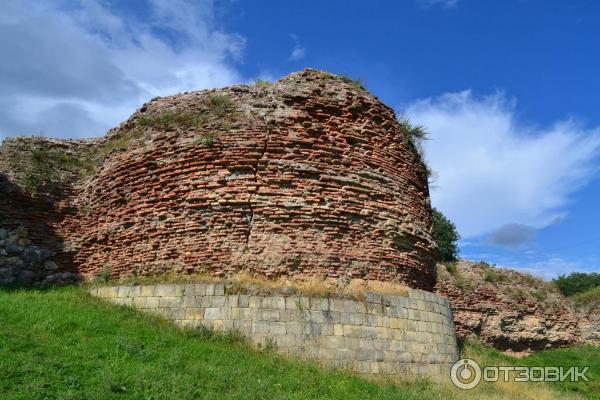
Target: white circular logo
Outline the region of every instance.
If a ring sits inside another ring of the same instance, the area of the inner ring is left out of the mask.
[[[450,371],[450,377],[453,384],[457,387],[465,390],[474,388],[480,383],[482,376],[482,372],[478,363],[471,359],[461,359],[454,363]]]

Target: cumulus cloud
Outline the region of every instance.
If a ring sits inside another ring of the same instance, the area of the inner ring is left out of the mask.
[[[292,51],[289,57],[289,60],[294,61],[300,60],[300,59],[304,58],[306,54],[306,50],[305,48],[301,46],[300,41],[298,36],[292,33],[291,37],[294,42],[294,46]]]
[[[516,248],[530,240],[536,234],[536,227],[515,223],[507,224],[491,233],[490,238],[492,243],[512,248]]]
[[[426,126],[431,135],[424,145],[427,160],[436,174],[436,180],[431,189],[432,203],[455,222],[462,236],[468,238],[490,233],[509,224],[517,224],[540,228],[556,222],[564,215],[572,194],[591,180],[598,169],[598,157],[600,153],[600,128],[585,129],[571,120],[559,121],[547,127],[527,126],[516,120],[515,113],[516,101],[507,99],[501,92],[485,97],[476,97],[469,90],[415,102],[404,111],[413,122]],[[507,235],[501,235],[501,239],[515,242],[516,238],[509,239]]]
[[[0,51],[3,56],[0,60],[0,104],[4,106],[0,112],[0,138],[22,134],[44,133],[51,136],[72,137],[86,137],[99,135],[125,118],[145,101],[155,96],[230,84],[241,81],[234,64],[242,55],[245,40],[237,35],[220,31],[215,25],[212,4],[209,0],[196,2],[180,0],[146,0],[139,4],[145,13],[126,12],[121,3],[92,0],[67,1],[53,0],[41,3],[28,0],[9,0],[3,4],[3,11],[0,15]]]

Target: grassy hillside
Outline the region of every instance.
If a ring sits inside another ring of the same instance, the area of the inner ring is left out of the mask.
[[[143,315],[133,310],[104,303],[89,296],[83,289],[70,287],[45,290],[20,290],[0,289],[0,399],[23,399],[316,399],[513,399],[518,398],[539,400],[566,397],[545,384],[537,386],[522,384],[516,386],[484,385],[476,391],[463,392],[445,385],[422,381],[389,383],[368,381],[347,373],[321,369],[314,365],[284,359],[270,352],[254,351],[235,335],[216,336],[201,332],[183,332],[156,318]],[[594,363],[597,374],[600,354],[597,349],[586,349],[576,357],[587,355],[584,363]],[[469,345],[466,351],[474,351],[476,356],[502,357],[475,345]],[[592,399],[592,385],[578,387]],[[550,359],[541,354],[540,363]],[[562,353],[547,352],[560,358]]]

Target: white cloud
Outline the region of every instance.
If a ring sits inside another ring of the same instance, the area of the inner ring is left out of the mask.
[[[508,268],[516,269],[517,270],[528,273],[546,280],[551,280],[562,274],[568,275],[573,272],[583,272],[585,273],[598,272],[598,268],[593,266],[587,265],[557,257],[552,257],[545,260],[523,265],[518,267],[508,266]]]
[[[294,42],[294,47],[289,57],[289,60],[294,61],[300,60],[306,56],[306,50],[305,48],[301,46],[298,35],[292,34],[291,37]]]
[[[128,14],[118,8],[119,4],[90,0],[71,2],[57,0],[41,3],[30,1],[9,0],[3,4],[3,11],[0,17],[0,94],[0,138],[22,134],[36,134],[41,132],[51,136],[72,137],[86,137],[99,135],[109,128],[118,124],[144,102],[155,96],[230,84],[242,80],[235,68],[235,61],[240,59],[244,45],[244,39],[237,35],[223,32],[215,27],[212,4],[209,0],[196,2],[188,1],[147,0],[140,6],[146,11],[142,20],[138,15]]]
[[[417,0],[418,4],[422,6],[423,7],[433,7],[437,6],[445,8],[452,8],[456,6],[458,2],[458,0]]]
[[[597,169],[597,158],[600,152],[600,128],[584,129],[571,120],[560,121],[543,128],[525,126],[515,119],[515,102],[507,100],[502,93],[477,99],[469,90],[463,92],[445,94],[437,98],[418,101],[407,108],[406,113],[414,123],[425,125],[432,139],[424,142],[427,161],[438,176],[431,189],[432,203],[455,222],[462,236],[468,238],[488,233],[508,224],[522,224],[539,228],[555,222],[564,215],[572,194],[592,179]]]

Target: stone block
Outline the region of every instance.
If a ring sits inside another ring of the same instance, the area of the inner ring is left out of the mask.
[[[361,326],[351,325],[343,325],[343,332],[344,336],[349,337],[353,337],[358,338],[362,337],[362,328]]]
[[[246,308],[249,306],[249,302],[250,296],[246,295],[239,295],[239,307],[242,308]]]
[[[239,303],[239,295],[229,295],[227,296],[226,297],[226,301],[227,307],[238,307]]]
[[[252,333],[261,334],[268,334],[270,331],[270,326],[268,322],[264,321],[254,321],[252,324]]]
[[[180,307],[182,304],[182,298],[180,297],[160,297],[159,306],[159,307],[164,308],[173,308]]]
[[[117,297],[123,298],[125,297],[129,297],[130,289],[130,287],[128,286],[119,286],[118,288]]]
[[[133,306],[133,299],[128,297],[115,297],[110,299],[114,304],[128,306]]]
[[[114,298],[118,296],[118,287],[101,287],[99,288],[98,289],[98,296],[102,298],[108,298],[106,299]]]
[[[270,297],[266,297],[262,299],[261,303],[261,307],[267,309],[285,309],[286,307],[286,298],[282,296],[274,296]]]
[[[225,306],[226,302],[226,297],[223,295],[215,295],[211,297],[210,298],[210,306],[214,308],[219,307],[217,308],[221,308]]]
[[[155,296],[165,297],[169,297],[180,296],[184,293],[182,293],[183,289],[180,285],[170,284],[163,284],[161,285],[156,285],[154,291],[155,289]]]
[[[205,287],[205,295],[208,296],[214,296],[215,294],[215,284],[206,284]]]
[[[292,334],[298,336],[303,334],[303,324],[300,322],[289,322],[287,323],[286,324],[286,330],[288,334]]]
[[[193,287],[193,295],[198,296],[205,296],[206,294],[206,285],[204,284],[194,284]]]
[[[185,315],[185,310],[181,308],[167,308],[163,309],[163,317],[169,320],[179,320],[184,319]]]
[[[202,320],[204,317],[204,309],[200,308],[189,308],[185,309],[185,319],[190,320]]]
[[[263,321],[279,321],[280,319],[280,315],[278,310],[266,310],[262,309],[260,310],[259,311],[259,319]]]
[[[273,335],[284,335],[287,333],[286,328],[286,324],[281,322],[270,322],[269,325],[269,333]]]
[[[204,314],[204,320],[218,320],[222,318],[222,312],[220,308],[206,308]]]
[[[225,285],[223,284],[218,284],[214,285],[214,295],[217,296],[224,296],[225,294]]]
[[[140,287],[140,296],[147,297],[151,297],[155,296],[155,286],[153,285],[145,285]]]
[[[334,335],[336,336],[342,336],[344,333],[343,329],[343,325],[341,324],[336,324],[334,325],[333,326]]]

